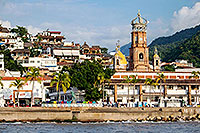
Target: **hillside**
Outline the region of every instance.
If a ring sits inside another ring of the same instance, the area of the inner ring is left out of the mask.
[[[200,30],[200,25],[197,26],[192,28],[190,28],[183,30],[179,31],[181,32],[176,32],[176,33],[170,36],[166,37],[160,37],[152,41],[152,42],[149,46],[151,47],[157,45],[162,45],[169,44],[184,40],[190,38]]]
[[[163,61],[167,62],[174,61],[173,56],[174,58],[173,54],[169,55],[168,53],[171,51],[172,51],[186,40],[189,39],[199,31],[200,31],[200,25],[196,26],[196,27],[183,30],[172,35],[167,37],[160,37],[156,39],[153,41],[152,42],[149,46],[150,50],[149,48],[149,52],[150,60],[151,60],[153,56],[153,52],[155,48],[156,46],[159,52],[159,54],[162,60]]]
[[[120,47],[120,51],[126,56],[130,55],[129,54],[129,48],[131,48],[131,42],[127,44]]]
[[[163,57],[163,61],[174,61],[176,59],[184,59],[190,61],[188,62],[192,62],[195,67],[200,67],[200,31],[198,32],[190,38],[184,41],[185,42],[178,42],[174,45],[176,45],[173,49],[171,48],[168,50],[167,51],[165,47],[162,48],[162,52],[164,48],[165,50],[166,51],[161,54],[165,54],[165,57]]]
[[[157,47],[158,51],[162,61],[166,62],[170,62],[175,60],[176,59],[187,59],[191,62],[193,62],[195,66],[199,66],[199,63],[196,61],[199,59],[195,58],[194,60],[192,56],[190,59],[189,55],[186,56],[186,52],[188,54],[188,51],[192,50],[194,48],[185,45],[192,45],[190,44],[196,45],[196,48],[198,48],[198,42],[197,38],[199,38],[200,25],[196,26],[196,27],[183,30],[172,35],[167,37],[160,37],[154,40],[149,46],[150,47],[149,54],[150,60],[152,60],[154,48]],[[129,48],[131,47],[131,43],[130,43],[121,47],[121,50],[125,55],[129,55]],[[200,56],[200,50],[199,53],[195,52],[197,54],[195,57],[198,55]],[[178,54],[179,52],[180,56],[176,54]],[[194,39],[195,37],[196,39],[196,40]],[[190,55],[193,56],[195,55]]]

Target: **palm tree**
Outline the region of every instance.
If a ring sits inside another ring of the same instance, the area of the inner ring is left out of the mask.
[[[156,83],[158,83],[160,80],[160,100],[161,100],[161,92],[162,82],[166,82],[166,77],[165,77],[163,72],[161,73],[157,73]],[[161,101],[160,101],[160,102],[161,102]]]
[[[55,72],[57,73],[54,73],[54,76],[52,80],[51,81],[50,85],[53,86],[56,82],[56,88],[59,94],[58,101],[60,101],[61,97],[60,92],[62,87],[63,92],[66,93],[68,87],[69,89],[71,80],[68,73],[64,73],[58,72],[60,73]]]
[[[197,79],[198,80],[200,76],[200,72],[199,71],[195,72],[197,71],[192,71],[191,75],[192,74],[193,75],[188,78],[194,78],[196,81],[197,83]],[[196,91],[196,98],[195,102],[197,103],[197,84],[195,89]]]
[[[42,75],[40,73],[38,68],[29,67],[29,70],[26,74],[26,78],[25,82],[30,81],[32,82],[33,81],[32,85],[31,100],[31,106],[32,108],[34,97],[33,99],[34,85],[35,81],[39,82],[41,85],[41,79]]]
[[[13,87],[11,86],[17,87],[17,94],[18,108],[19,106],[19,91],[23,86],[25,83],[21,81],[23,81],[23,79],[18,79],[16,78],[14,82],[11,83],[9,87]],[[14,105],[15,107],[15,104]]]
[[[1,82],[2,78],[0,75],[0,85],[3,89],[3,83]]]
[[[139,82],[141,80],[137,78],[137,75],[130,75],[131,80],[130,83],[133,83],[133,99],[134,101],[134,96],[135,94],[134,95],[135,89],[135,84]]]
[[[147,78],[144,83],[146,85],[150,85],[150,93],[151,91],[151,87],[153,84],[153,80],[151,78]]]
[[[128,76],[126,76],[124,81],[121,82],[126,83],[128,83],[128,95],[127,104],[129,104],[129,89],[131,81],[130,77]]]
[[[99,73],[97,78],[99,81],[101,85],[102,83],[103,88],[102,86],[103,93],[103,97],[102,101],[104,102],[104,85],[105,77],[105,73],[103,72],[101,73]]]

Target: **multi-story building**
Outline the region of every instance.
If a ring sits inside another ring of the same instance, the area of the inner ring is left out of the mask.
[[[18,37],[16,33],[13,33],[9,31],[10,30],[6,28],[1,26],[0,24],[0,45],[4,45],[9,49],[12,51],[15,49],[23,49],[24,47],[24,42],[22,41],[20,37]]]
[[[84,55],[86,56],[84,57],[95,58],[99,58],[103,56],[102,52],[101,54],[101,50],[100,46],[95,46],[89,47],[89,46],[85,41],[84,43],[81,47],[81,54]]]
[[[38,81],[28,81],[19,91],[19,98],[20,106],[30,106],[31,99],[32,87],[33,87],[34,87],[33,92],[34,101],[34,105],[38,105],[42,103],[40,102],[47,100],[45,99],[46,89],[49,85],[50,79],[46,77],[44,78],[45,77],[41,78],[41,83],[37,82]],[[1,81],[4,84],[3,89],[0,90],[0,94],[3,95],[5,101],[0,101],[1,106],[4,106],[4,104],[11,105],[12,105],[14,101],[16,104],[17,100],[17,90],[19,90],[15,87],[10,87],[10,84],[15,81],[16,78],[25,80],[25,78],[17,77],[3,77]],[[33,82],[34,82],[34,86],[33,86]]]
[[[64,46],[56,47],[53,48],[53,55],[56,59],[57,57],[58,63],[58,65],[62,67],[63,65],[70,66],[77,62],[78,62],[78,61],[80,57],[80,48],[78,44],[74,45],[74,43],[72,42],[66,42],[65,41]]]
[[[47,68],[45,69],[51,70],[55,70],[59,69],[57,67],[57,59],[53,57],[46,56],[44,57],[31,57],[25,58],[21,64],[23,67],[34,67],[42,69]]]
[[[16,59],[18,63],[22,63],[24,59],[29,58],[30,54],[30,50],[28,49],[16,49],[12,51],[11,54],[15,61]]]
[[[36,36],[36,38],[33,38],[33,41],[41,41],[42,44],[51,45],[61,45],[63,44],[63,40],[65,39],[63,35],[62,36],[60,31],[51,31],[47,30],[45,31],[41,32],[43,33],[38,33]]]

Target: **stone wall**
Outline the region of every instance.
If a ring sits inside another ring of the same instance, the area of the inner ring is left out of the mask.
[[[136,121],[149,120],[153,121],[162,120],[179,120],[179,118],[184,120],[188,120],[200,118],[200,108],[101,108],[103,107],[95,108],[96,107],[90,108],[91,107],[86,108],[80,107],[82,108],[77,108],[73,107],[75,108],[0,108],[0,121],[4,122],[5,121],[13,122],[18,121],[33,121],[31,122],[38,121],[55,121],[59,122],[66,121],[79,121],[83,122],[98,121],[126,121],[124,120]]]

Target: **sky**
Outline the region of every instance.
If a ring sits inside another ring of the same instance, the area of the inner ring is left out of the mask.
[[[0,22],[4,27],[12,28],[17,25],[26,27],[30,33],[34,35],[39,32],[43,31],[47,29],[52,30],[60,30],[67,40],[65,41],[73,41],[82,44],[86,41],[90,46],[95,45],[99,45],[102,47],[107,47],[110,51],[115,49],[117,40],[120,40],[120,46],[125,45],[131,41],[130,35],[131,31],[131,27],[130,23],[137,15],[138,10],[140,10],[141,15],[149,21],[147,33],[148,44],[157,37],[170,35],[183,29],[193,27],[196,25],[200,24],[200,0],[0,0]]]

